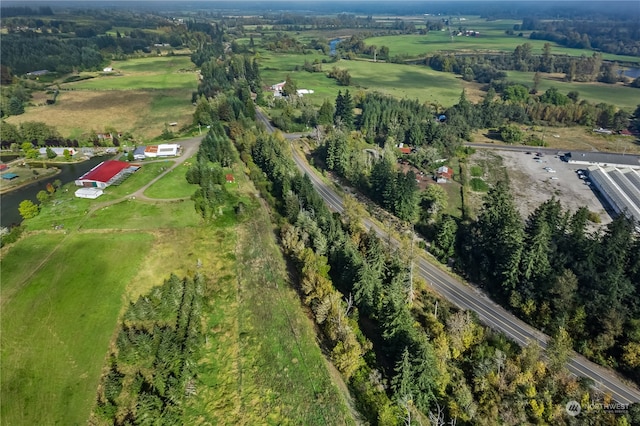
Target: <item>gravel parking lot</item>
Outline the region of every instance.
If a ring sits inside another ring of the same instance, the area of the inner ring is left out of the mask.
[[[529,155],[523,152],[501,151],[496,152],[502,157],[509,176],[510,185],[516,200],[517,206],[524,219],[544,201],[554,196],[560,200],[564,208],[574,211],[584,205],[591,211],[599,214],[602,225],[611,222],[611,218],[596,194],[586,182],[580,179],[576,171],[586,167],[579,165],[573,165],[563,161],[557,156],[547,154],[540,156],[536,156],[536,151],[532,150]],[[545,167],[551,168],[554,172],[546,171]]]

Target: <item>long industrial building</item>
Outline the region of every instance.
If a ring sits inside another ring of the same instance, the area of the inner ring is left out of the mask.
[[[571,164],[577,164],[590,166],[613,167],[626,167],[636,169],[640,169],[640,156],[634,155],[626,155],[613,153],[595,152],[572,152],[565,155],[567,162]]]
[[[634,220],[636,228],[640,233],[640,172],[631,168],[619,168],[611,167],[603,168],[596,166],[592,166],[588,168],[590,181],[601,194],[616,214],[624,214],[628,217]]]

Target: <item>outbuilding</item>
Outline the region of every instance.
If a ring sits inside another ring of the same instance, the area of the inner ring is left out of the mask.
[[[83,187],[75,191],[75,196],[79,198],[91,199],[95,199],[102,195],[103,195],[103,189],[94,187]]]

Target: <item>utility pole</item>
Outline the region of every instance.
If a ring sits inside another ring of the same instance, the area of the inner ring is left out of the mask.
[[[374,62],[376,62],[377,50],[377,48],[374,48]]]

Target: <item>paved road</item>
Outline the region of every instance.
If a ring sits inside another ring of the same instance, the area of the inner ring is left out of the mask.
[[[520,345],[525,345],[531,341],[538,342],[544,349],[548,340],[548,336],[528,325],[492,301],[480,290],[443,271],[423,258],[417,257],[417,273],[429,283],[435,291],[460,308],[476,312],[479,318],[483,323],[497,331],[502,332]],[[574,352],[567,366],[570,372],[576,375],[593,379],[596,388],[610,394],[618,402],[623,404],[636,402],[640,402],[640,391],[636,388],[627,384],[612,371],[587,360],[582,356]],[[333,211],[343,212],[342,198],[330,187],[320,179],[306,161],[293,149],[294,160],[298,168],[309,176],[315,188]],[[376,234],[384,240],[389,240],[394,244],[399,244],[394,238],[389,236],[372,221],[365,219],[363,224],[369,229],[373,229]],[[258,110],[258,118],[265,123],[269,132],[274,130],[266,117]]]

